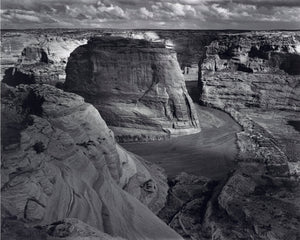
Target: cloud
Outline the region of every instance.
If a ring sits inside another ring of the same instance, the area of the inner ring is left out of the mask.
[[[139,11],[141,15],[142,18],[146,19],[150,19],[154,17],[154,16],[153,12],[150,12],[147,8],[143,7],[139,9]]]
[[[294,28],[300,25],[300,0],[21,0],[2,0],[2,14],[3,27],[14,27],[18,28],[31,27],[104,27],[127,28],[137,27],[138,28],[267,28]]]
[[[153,5],[152,4],[152,9],[157,19],[168,19],[168,18],[172,19],[187,18],[191,18],[196,17],[197,14],[195,9],[194,6],[177,3],[163,2],[158,2]]]
[[[2,19],[7,20],[5,21],[9,20],[16,23],[27,22],[33,22],[37,23],[42,21],[41,20],[38,16],[36,16],[34,11],[19,10],[17,9],[15,10],[2,10],[1,13]]]
[[[300,7],[300,1],[298,0],[244,0],[246,1],[240,0],[234,0],[231,2],[238,3],[248,5],[255,5],[259,7]]]

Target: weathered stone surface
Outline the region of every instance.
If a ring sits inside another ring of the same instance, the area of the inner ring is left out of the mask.
[[[300,101],[299,95],[300,97],[299,77],[277,74],[264,74],[258,73],[250,74],[239,72],[229,73],[231,72],[218,72],[214,73],[208,73],[202,78],[203,88],[201,100],[207,104],[223,109],[227,106],[235,109],[242,110],[254,108],[258,109],[275,110],[299,111]]]
[[[3,82],[7,83],[8,85],[15,86],[19,84],[23,84],[44,83],[53,85],[62,84],[65,80],[65,67],[70,53],[77,47],[85,43],[87,40],[82,35],[65,37],[53,32],[49,35],[42,33],[27,33],[23,32],[18,34],[8,32],[3,34],[2,38],[1,53],[1,66]]]
[[[120,240],[125,239],[118,237],[113,237],[100,231],[99,230],[88,225],[77,219],[64,219],[60,221],[44,226],[31,227],[27,224],[25,222],[11,219],[5,219],[1,229],[2,231],[1,235],[3,239],[12,240],[19,240],[17,239],[30,240],[34,239],[37,240],[75,240],[83,240],[87,239],[94,240]]]
[[[148,140],[165,138],[172,135],[192,133],[200,131],[197,115],[194,109],[193,103],[186,89],[183,76],[176,58],[176,54],[173,50],[165,48],[164,44],[123,38],[95,38],[90,40],[88,44],[78,48],[72,53],[67,65],[67,77],[65,85],[66,90],[77,93],[93,104],[99,111],[118,139],[122,141]]]
[[[282,32],[265,32],[259,33],[249,32],[251,33],[237,34],[230,34],[220,35],[217,40],[213,41],[207,48],[206,55],[209,57],[204,61],[202,69],[205,70],[219,71],[224,70],[242,71],[250,73],[259,72],[278,72],[279,69],[291,75],[299,75],[300,43],[295,37],[295,33],[286,34]]]
[[[155,211],[161,208],[165,198],[167,188],[161,173],[157,173],[153,178],[150,172],[156,172],[157,168],[145,163],[116,144],[112,133],[108,128],[96,109],[91,105],[84,102],[83,98],[74,94],[64,92],[48,85],[20,85],[16,88],[11,88],[3,85],[2,94],[2,164],[1,168],[2,186],[2,217],[8,217],[13,216],[27,223],[31,226],[48,224],[66,218],[76,218],[97,229],[114,236],[119,236],[129,239],[182,239],[177,234],[162,222],[144,205],[135,198],[139,199]]]
[[[296,123],[299,116],[299,42],[295,37],[297,33],[284,34],[279,32],[264,34],[259,33],[233,34],[225,34],[208,46],[206,53],[207,57],[202,64],[202,72],[201,81],[202,91],[201,101],[209,105],[223,110],[228,113],[243,127],[243,131],[237,134],[237,143],[240,150],[237,158],[238,168],[224,183],[216,188],[215,192],[207,205],[206,212],[201,230],[206,233],[208,239],[296,239],[300,238],[299,223],[300,210],[299,201],[299,153],[297,149],[299,145],[297,128],[287,127],[289,120]]]
[[[170,188],[167,202],[165,207],[159,212],[158,216],[179,233],[186,239],[203,239],[205,233],[202,229],[202,224],[205,215],[207,204],[212,195],[216,182],[210,180],[206,178],[187,174],[186,173],[182,173],[173,179],[169,181]]]
[[[203,89],[201,100],[206,103],[222,109],[226,106],[232,107],[238,110],[252,108],[259,108],[273,110],[280,110],[299,111],[300,99],[299,71],[300,67],[300,43],[291,32],[287,35],[279,32],[277,33],[267,33],[264,35],[260,33],[229,35],[225,35],[213,42],[207,47],[206,58],[201,65],[202,71],[201,85]]]
[[[211,200],[211,204],[207,209],[204,227],[206,228],[215,239],[292,239],[297,239],[300,237],[299,224],[300,209],[299,181],[295,174],[289,166],[288,159],[284,153],[277,144],[273,137],[263,128],[253,121],[241,114],[231,109],[232,116],[244,127],[245,131],[238,134],[238,142],[240,149],[240,153],[238,158],[239,164],[239,168],[233,174],[221,189],[219,194]]]

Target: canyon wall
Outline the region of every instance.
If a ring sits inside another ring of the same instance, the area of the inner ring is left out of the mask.
[[[200,86],[201,91],[197,98],[204,104],[221,109],[229,114],[243,129],[237,136],[237,143],[239,150],[236,169],[231,172],[227,178],[215,185],[212,181],[200,177],[185,175],[178,176],[170,185],[168,201],[165,207],[160,211],[159,216],[186,239],[216,239],[220,240],[247,239],[300,239],[299,222],[299,187],[300,164],[299,163],[300,135],[298,127],[299,121],[299,79],[299,35],[296,31],[291,33],[279,32],[249,32],[241,34],[219,34],[213,42],[204,50],[205,58],[199,57],[199,65],[202,69],[198,85],[191,84],[191,90]],[[288,123],[293,121],[294,125]]]
[[[265,129],[274,139],[274,140],[287,156],[291,167],[299,175],[299,159],[300,151],[298,150],[300,145],[299,136],[299,132],[290,125],[290,122],[297,124],[299,120],[300,102],[300,36],[298,32],[255,32],[251,33],[223,35],[219,36],[219,40],[213,42],[207,47],[206,54],[206,58],[201,65],[202,71],[202,76],[199,80],[202,86],[201,102],[226,111],[231,114],[231,111],[236,111]]]
[[[143,141],[168,138],[168,136],[193,133],[200,131],[198,119],[191,99],[186,89],[184,79],[177,61],[176,54],[172,49],[167,49],[163,43],[116,37],[110,38],[93,38],[87,44],[76,49],[70,56],[66,70],[67,76],[65,84],[65,89],[80,95],[97,108],[109,126],[114,132],[119,141]]]
[[[43,83],[52,84],[50,85],[62,84],[65,80],[65,67],[70,53],[77,47],[87,42],[86,36],[79,34],[76,36],[69,36],[65,34],[63,35],[55,33],[48,34],[28,33],[27,32],[13,33],[7,32],[2,35],[1,56],[1,76],[4,82],[14,86],[22,83],[26,84]]]
[[[128,239],[182,239],[178,235],[154,215],[146,206],[156,212],[162,208],[165,202],[167,189],[166,180],[161,170],[121,148],[115,141],[112,131],[108,128],[96,109],[91,105],[84,102],[83,98],[74,94],[65,92],[49,85],[20,85],[15,88],[2,84],[1,114],[2,122],[1,126],[2,140],[1,192],[2,220],[4,232],[8,235],[11,230],[10,226],[14,229],[22,228],[23,223],[25,229],[39,225],[48,225],[49,229],[45,232],[50,236],[59,237],[60,229],[65,229],[66,237],[73,234],[78,234],[84,237],[84,232],[79,230],[84,228],[87,232],[92,232],[93,228],[97,229],[96,236],[104,232],[112,236],[118,236]],[[69,220],[64,218],[77,218],[89,226],[77,221]]]
[[[206,58],[201,65],[202,71],[202,78],[200,79],[203,90],[201,100],[221,109],[229,105],[237,109],[257,108],[283,110],[299,111],[300,91],[299,79],[300,71],[300,42],[296,33],[287,34],[280,32],[273,32],[269,33],[259,33],[228,35],[221,36],[207,47],[206,54]]]
[[[202,74],[200,79],[202,88],[201,101],[205,104],[221,109],[229,114],[243,127],[243,131],[237,134],[237,143],[239,147],[239,153],[237,157],[238,167],[215,194],[208,205],[202,227],[210,232],[214,239],[238,239],[242,237],[252,239],[296,239],[300,237],[299,224],[299,177],[300,173],[299,154],[299,132],[288,125],[289,120],[297,121],[299,117],[299,95],[300,91],[299,78],[300,61],[299,42],[299,35],[295,33],[286,34],[282,32],[232,34],[221,36],[207,47],[206,58],[201,64]]]

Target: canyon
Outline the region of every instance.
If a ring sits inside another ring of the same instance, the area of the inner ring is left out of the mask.
[[[58,239],[211,239],[215,240],[250,239],[300,239],[299,131],[300,55],[300,32],[262,31],[125,30],[29,30],[25,31],[6,31],[2,36],[1,130],[2,150],[1,180],[2,237],[6,239]]]

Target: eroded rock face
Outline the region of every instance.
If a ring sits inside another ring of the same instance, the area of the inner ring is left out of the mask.
[[[237,134],[237,143],[239,148],[238,167],[212,199],[208,206],[203,227],[210,232],[213,239],[296,239],[300,237],[299,226],[299,161],[298,157],[299,134],[286,126],[288,119],[296,120],[299,115],[299,95],[300,91],[299,78],[299,42],[296,37],[297,33],[286,34],[278,32],[262,34],[258,33],[231,35],[225,35],[218,40],[211,43],[207,49],[207,56],[202,65],[202,81],[203,91],[201,100],[205,103],[223,110],[228,113],[243,127],[243,131]]]
[[[300,43],[295,37],[295,33],[285,34],[281,32],[272,32],[260,33],[250,32],[252,33],[238,34],[227,34],[220,36],[207,47],[206,54],[208,58],[204,61],[203,68],[205,70],[219,71],[224,70],[244,71],[249,73],[262,72],[278,72],[279,69],[291,75],[296,75],[300,74],[299,70],[300,48],[299,49]]]
[[[169,182],[170,188],[167,202],[164,208],[160,211],[158,216],[179,233],[186,239],[206,239],[209,235],[204,231],[202,227],[208,202],[212,195],[217,182],[215,182],[206,178],[187,174],[188,173],[181,173]]]
[[[2,39],[1,54],[2,66],[1,64],[3,82],[11,86],[15,86],[19,84],[23,84],[44,83],[52,85],[61,84],[65,81],[65,67],[70,53],[77,47],[85,43],[87,40],[78,33],[78,36],[72,37],[74,36],[63,37],[56,33],[49,34],[25,33],[13,34],[8,32],[3,34]]]
[[[231,106],[236,109],[254,108],[299,111],[299,100],[300,87],[299,83],[300,55],[300,42],[295,38],[296,33],[287,35],[279,32],[277,33],[267,33],[264,35],[259,33],[232,35],[225,35],[219,39],[211,43],[207,48],[206,54],[207,58],[203,62],[202,67],[202,79],[200,79],[203,90],[201,100],[214,106],[224,109],[224,106]]]
[[[299,112],[300,100],[300,92],[299,77],[282,74],[246,73],[236,71],[238,72],[213,72],[207,73],[202,79],[203,87],[201,100],[205,103],[221,109],[227,107],[231,107],[238,110],[258,109],[273,110],[295,111]]]
[[[237,135],[240,152],[238,158],[239,167],[229,178],[220,191],[220,193],[213,198],[206,212],[206,219],[204,223],[205,228],[211,230],[210,234],[216,239],[283,239],[287,238],[292,239],[297,239],[300,237],[299,224],[299,218],[300,214],[299,209],[299,180],[294,168],[291,168],[289,160],[272,135],[255,122],[237,111],[232,109],[226,109],[243,127],[245,130]]]
[[[19,221],[11,219],[4,219],[2,227],[2,238],[9,240],[16,240],[18,239],[29,240],[33,239],[38,240],[74,240],[72,239],[83,240],[87,239],[94,240],[124,240],[124,238],[117,237],[113,237],[100,231],[99,230],[88,225],[77,219],[72,219],[64,219],[60,221],[47,225],[43,226],[31,227],[23,221]]]
[[[128,239],[181,239],[177,234],[163,223],[144,205],[137,198],[149,206],[154,211],[158,211],[163,205],[167,189],[164,178],[157,168],[143,162],[143,160],[129,153],[116,144],[112,133],[108,128],[96,109],[91,105],[84,102],[83,98],[74,94],[64,92],[48,85],[31,85],[20,85],[15,88],[3,86],[2,93],[2,164],[1,168],[2,186],[2,218],[13,217],[21,221],[25,221],[29,227],[40,225],[47,225],[65,218],[76,218],[97,229],[113,236],[118,236]]]
[[[166,138],[172,135],[192,133],[200,130],[198,121],[191,98],[187,92],[182,74],[174,51],[165,47],[162,43],[155,43],[142,40],[127,39],[115,37],[116,38],[92,38],[88,44],[77,48],[71,55],[66,68],[67,77],[64,89],[81,95],[98,109],[105,120],[120,141],[150,140]]]

